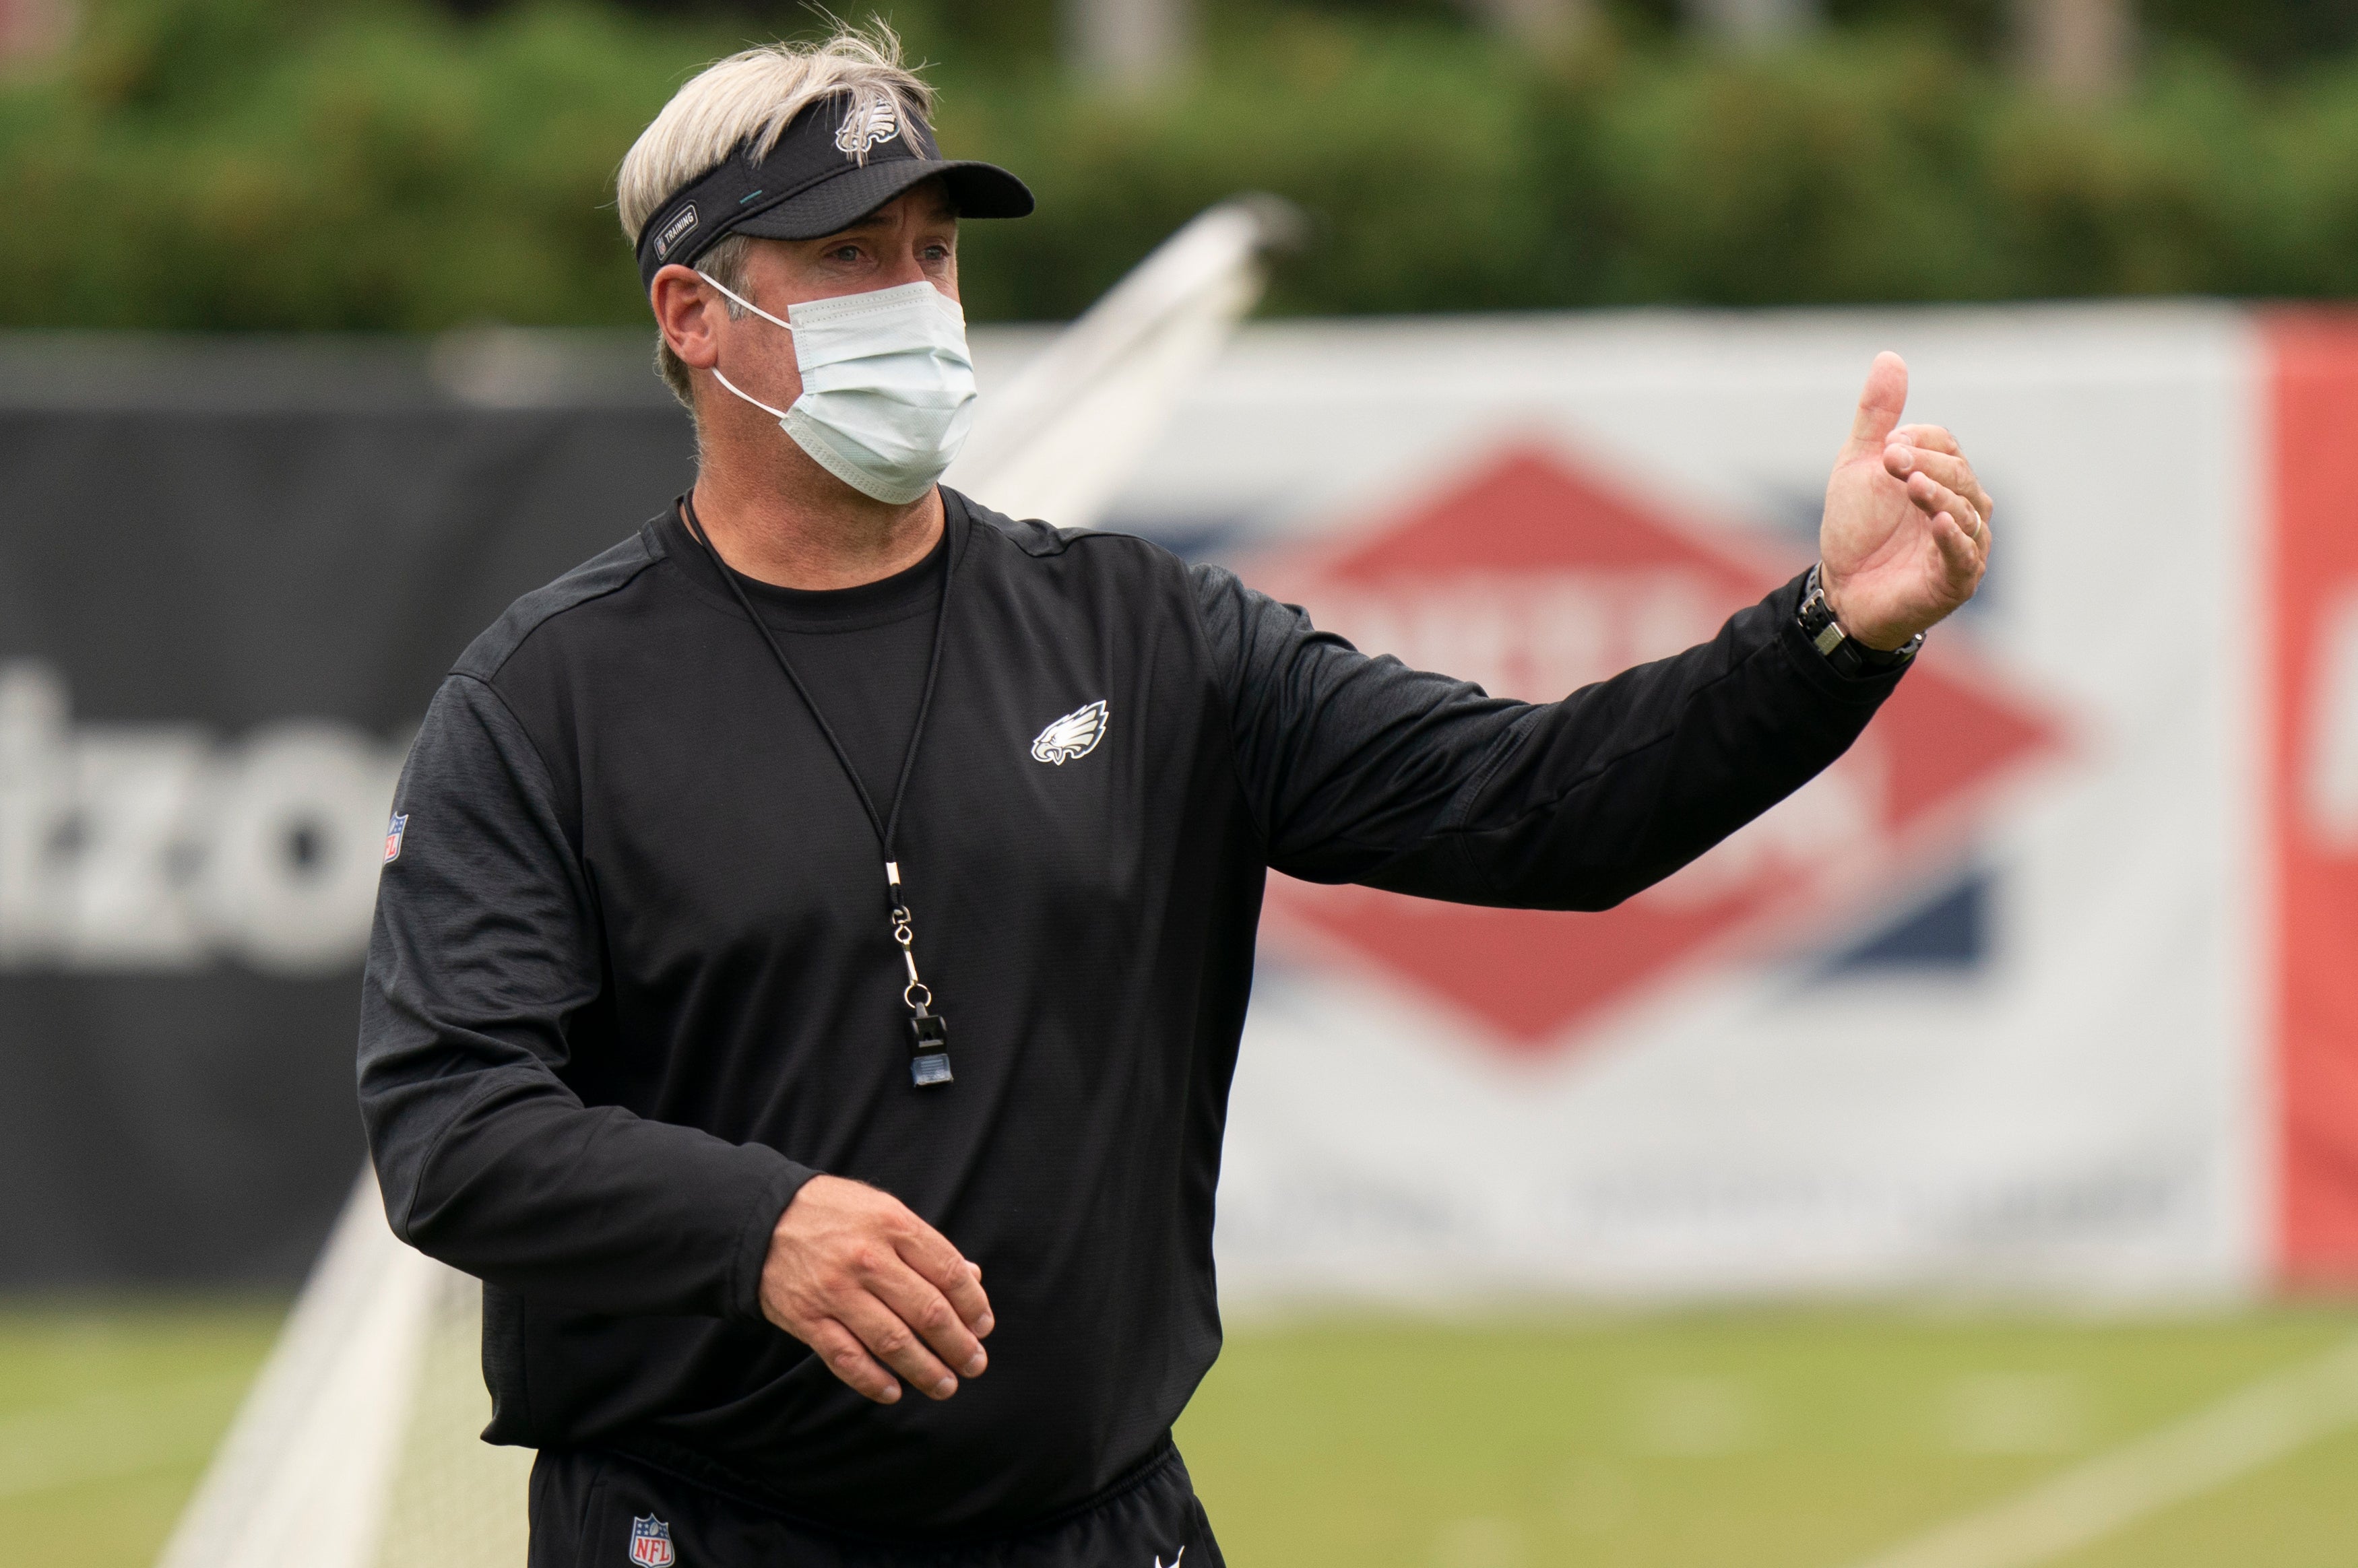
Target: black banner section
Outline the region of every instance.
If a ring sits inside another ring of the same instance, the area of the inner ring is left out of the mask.
[[[691,480],[692,441],[685,418],[653,380],[643,342],[568,351],[544,340],[490,338],[427,346],[5,344],[0,351],[0,1287],[75,1289],[143,1283],[287,1282],[306,1268],[363,1157],[352,1086],[358,975],[398,762],[441,672],[511,600],[626,535]]]

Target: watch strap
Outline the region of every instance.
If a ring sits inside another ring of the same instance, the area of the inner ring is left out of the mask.
[[[1920,633],[1897,650],[1877,650],[1858,642],[1844,632],[1823,589],[1820,566],[1813,564],[1804,582],[1796,620],[1800,629],[1822,656],[1840,674],[1854,679],[1887,674],[1909,663],[1924,643],[1923,633]]]

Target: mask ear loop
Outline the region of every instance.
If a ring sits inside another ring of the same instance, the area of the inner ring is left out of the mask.
[[[766,311],[736,293],[721,283],[698,270],[695,275],[717,289],[728,298],[754,314],[790,332],[794,330],[791,323]]]
[[[752,406],[783,422],[787,417],[786,413],[751,396],[736,387],[716,365],[711,372],[723,387]]]
[[[795,330],[790,323],[763,309],[699,269],[696,271],[696,276],[717,289],[728,298],[751,312],[791,333]],[[711,372],[723,387],[751,405],[782,421],[786,417],[786,413],[754,398],[737,388],[715,364]]]

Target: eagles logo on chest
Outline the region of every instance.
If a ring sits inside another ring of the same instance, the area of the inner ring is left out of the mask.
[[[1030,753],[1034,760],[1061,767],[1064,763],[1087,755],[1102,739],[1108,725],[1108,703],[1098,699],[1050,723],[1033,741]]]

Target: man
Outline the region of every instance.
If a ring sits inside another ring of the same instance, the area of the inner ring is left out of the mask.
[[[1539,707],[1361,654],[1286,607],[1138,540],[1009,521],[937,486],[974,395],[957,306],[957,223],[1030,210],[1013,176],[934,152],[926,90],[883,37],[741,54],[688,82],[631,150],[619,182],[673,385],[696,416],[701,463],[694,491],[625,543],[519,602],[468,651],[438,692],[402,780],[368,969],[359,1084],[391,1223],[406,1240],[483,1279],[492,1441],[535,1445],[533,1563],[1219,1564],[1169,1431],[1219,1346],[1211,1255],[1214,1184],[1266,869],[1488,905],[1602,909],[1665,876],[1811,778],[1846,748],[1901,676],[1923,631],[1972,594],[1986,559],[1990,503],[1945,431],[1898,425],[1905,367],[1879,358],[1828,489],[1820,568],[1733,617],[1712,643]]]

